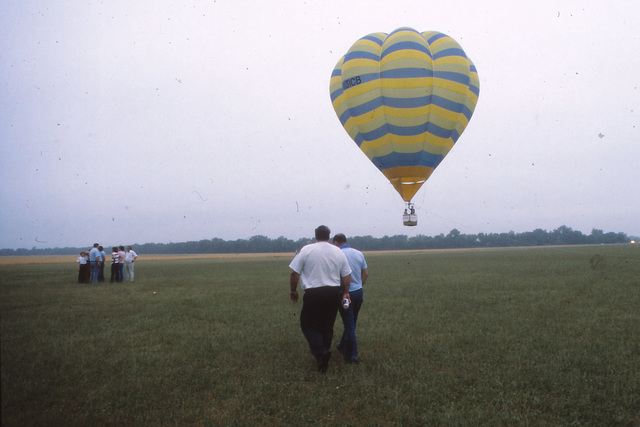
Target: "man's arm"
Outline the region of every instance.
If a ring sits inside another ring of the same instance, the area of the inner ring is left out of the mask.
[[[368,271],[366,268],[361,270],[361,281],[362,285],[364,285],[368,277]]]
[[[298,295],[297,288],[298,282],[300,278],[300,274],[296,272],[293,270],[291,270],[290,279],[290,301],[295,304],[298,300]]]
[[[346,299],[350,301],[349,290],[350,288],[351,276],[349,273],[347,276],[341,277],[341,287],[343,295],[342,299],[344,300]]]

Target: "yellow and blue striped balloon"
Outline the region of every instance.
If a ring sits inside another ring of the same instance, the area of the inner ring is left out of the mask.
[[[444,34],[433,31],[420,33],[410,28],[400,28],[390,34],[378,33],[369,34],[356,42],[334,67],[330,83],[331,100],[337,115],[348,134],[382,173],[388,178],[405,202],[409,202],[454,145],[469,122],[477,102],[479,93],[479,82],[476,68],[456,41]]]

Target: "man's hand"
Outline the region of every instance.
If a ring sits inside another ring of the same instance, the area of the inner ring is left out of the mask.
[[[295,291],[290,291],[290,301],[293,303],[297,303],[299,296],[297,290],[293,290]]]
[[[349,302],[349,304],[351,304],[350,295],[348,292],[347,293],[343,293],[342,297],[342,301],[348,300]]]

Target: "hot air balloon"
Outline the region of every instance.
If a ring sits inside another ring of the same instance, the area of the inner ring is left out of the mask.
[[[466,127],[474,111],[479,96],[479,82],[476,68],[457,42],[447,35],[434,31],[420,33],[410,28],[400,28],[391,33],[372,33],[358,40],[338,62],[331,75],[330,91],[333,108],[346,131],[365,154],[393,185],[406,204],[404,225],[418,225],[412,198],[454,145]]]

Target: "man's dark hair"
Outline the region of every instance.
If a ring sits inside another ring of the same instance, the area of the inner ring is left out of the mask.
[[[330,237],[331,232],[329,228],[325,225],[321,225],[315,229],[315,236],[317,241],[328,241]]]
[[[346,236],[342,233],[338,233],[340,234],[336,234],[333,238],[333,242],[338,244],[342,245],[347,243],[347,240]]]

